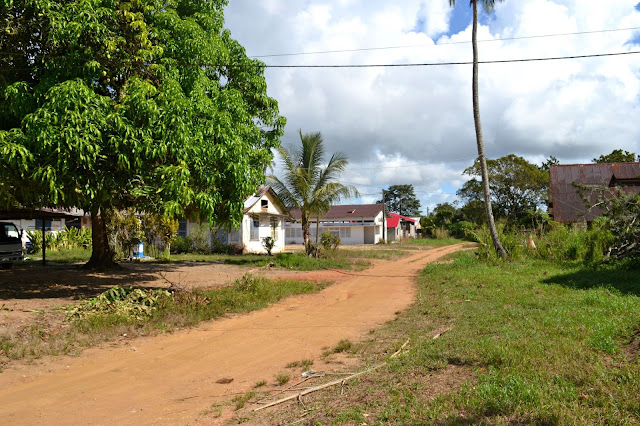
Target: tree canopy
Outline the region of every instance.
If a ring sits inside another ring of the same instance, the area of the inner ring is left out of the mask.
[[[384,200],[389,211],[398,213],[398,214],[406,216],[420,216],[420,202],[416,197],[413,185],[408,184],[406,185],[392,185],[386,190],[384,190]]]
[[[640,161],[640,155],[636,155],[635,153],[620,149],[614,149],[610,154],[604,155],[600,155],[599,157],[592,160],[595,163],[608,163],[627,162],[631,162]]]
[[[278,147],[285,121],[279,114],[276,100],[267,96],[263,63],[248,58],[244,49],[223,26],[225,0],[200,1],[186,0],[16,0],[0,4],[0,158],[4,164],[0,173],[0,198],[5,206],[60,207],[79,207],[105,219],[110,211],[129,207],[172,215],[196,214],[212,223],[239,223],[243,213],[243,199],[265,180],[263,170],[272,162],[271,148]]]
[[[545,201],[549,183],[549,174],[539,167],[516,155],[511,154],[495,160],[489,159],[487,161],[489,175],[491,184],[490,189],[494,211],[497,217],[506,219],[513,224],[519,223],[531,213],[536,211],[538,206]],[[472,179],[465,183],[458,192],[458,196],[470,202],[484,201],[480,182],[476,178],[480,173],[478,160],[473,165],[465,170],[464,174],[472,176]]]

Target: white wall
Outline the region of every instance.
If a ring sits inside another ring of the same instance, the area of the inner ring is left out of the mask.
[[[360,244],[364,244],[364,230],[365,226],[374,226],[373,223],[350,225],[346,224],[324,223],[320,222],[319,240],[324,231],[334,231],[338,230],[340,234],[341,244],[349,245]],[[286,244],[304,244],[302,233],[302,225],[299,223],[289,223],[284,229],[290,229],[289,236],[285,238]],[[310,223],[310,237],[311,241],[315,242],[316,234],[316,223]],[[380,237],[382,232],[381,224],[375,226],[377,232],[374,238],[374,243],[378,243]]]

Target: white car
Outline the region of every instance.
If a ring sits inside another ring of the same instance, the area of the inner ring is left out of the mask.
[[[23,256],[21,232],[12,222],[0,222],[0,265],[4,268],[9,268],[16,262],[21,262],[24,258]]]

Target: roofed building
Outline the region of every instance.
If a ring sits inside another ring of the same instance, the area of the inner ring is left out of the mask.
[[[360,205],[340,205],[332,206],[327,213],[319,218],[319,235],[327,231],[339,237],[342,244],[376,244],[383,238],[384,226],[383,204],[362,204]],[[287,223],[285,229],[285,244],[304,244],[301,221],[301,213],[299,209],[292,209],[291,215],[295,221]],[[317,217],[309,217],[310,227],[310,240],[315,241]]]
[[[631,162],[629,163],[605,163],[562,165],[551,165],[550,170],[550,184],[548,210],[551,218],[556,221],[566,223],[585,222],[590,223],[597,217],[602,216],[602,211],[599,207],[589,208],[595,203],[597,196],[597,191],[582,191],[583,194],[589,198],[590,202],[585,202],[578,187],[580,185],[607,187],[611,189],[610,194],[615,196],[614,187],[628,194],[640,194],[640,162]]]

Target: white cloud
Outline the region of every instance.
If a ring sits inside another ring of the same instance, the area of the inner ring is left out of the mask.
[[[322,132],[329,151],[344,151],[352,161],[347,178],[354,183],[382,186],[412,182],[425,205],[453,199],[449,193],[464,182],[461,172],[476,156],[471,100],[471,69],[469,65],[438,67],[343,69],[268,69],[266,73],[270,95],[278,100],[282,114],[289,119],[283,143],[298,143],[297,129]],[[640,152],[640,54],[588,59],[480,65],[481,114],[488,157],[497,157],[513,152],[535,162],[552,154],[565,162],[583,162],[617,148]],[[448,29],[451,12],[447,0],[368,1],[330,0],[309,2],[233,0],[227,8],[225,17],[234,37],[246,47],[249,55],[415,45],[425,47],[263,58],[267,64],[335,64],[424,63],[471,60],[470,44],[449,44],[471,40],[470,27],[459,33],[432,39]],[[640,27],[640,13],[633,8],[638,0],[509,0],[497,4],[495,12],[479,29],[479,40],[621,28]],[[603,33],[487,42],[480,43],[480,60],[564,56],[639,50],[627,43],[632,37],[632,31],[615,31]],[[362,186],[361,193],[377,188]],[[421,32],[412,32],[419,22]]]

